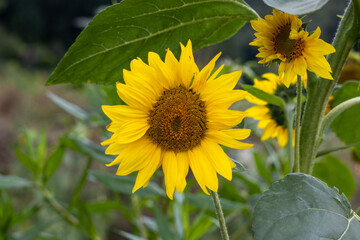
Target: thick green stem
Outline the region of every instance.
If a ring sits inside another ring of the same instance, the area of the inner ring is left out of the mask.
[[[333,72],[334,81],[323,79],[316,79],[315,74],[309,74],[308,83],[308,97],[304,112],[300,136],[300,172],[311,174],[317,150],[317,145],[319,134],[319,130],[323,117],[326,105],[334,87],[337,82],[346,59],[349,53],[359,36],[359,31],[358,20],[355,21],[354,10],[353,4],[350,4],[347,9],[338,29],[337,33],[333,42],[336,52],[332,54],[327,58]]]
[[[302,80],[300,76],[298,76],[297,81],[297,93],[296,112],[295,131],[295,166],[294,172],[299,172],[300,170],[300,131],[301,127],[300,126],[301,120],[302,100]]]
[[[289,166],[289,171],[292,172],[293,172],[294,166],[294,161],[295,163],[294,156],[293,137],[293,131],[294,113],[294,105],[290,103],[287,103],[285,106],[286,119],[288,130],[288,141],[287,146],[288,150]]]
[[[222,239],[225,240],[230,240],[227,230],[226,224],[224,216],[220,202],[220,200],[218,194],[218,193],[211,191],[211,195],[213,200],[216,212],[220,227]]]

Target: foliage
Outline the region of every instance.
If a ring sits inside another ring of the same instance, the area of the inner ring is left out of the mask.
[[[157,171],[147,187],[131,195],[136,175],[116,176],[114,168],[105,168],[104,164],[111,162],[114,156],[105,155],[105,148],[99,145],[100,141],[109,137],[105,131],[109,121],[101,110],[101,105],[117,105],[124,104],[116,95],[115,81],[123,82],[122,71],[129,68],[131,60],[140,56],[146,63],[148,51],[155,51],[163,57],[168,47],[179,55],[179,42],[185,43],[190,38],[196,50],[224,41],[240,30],[240,34],[249,34],[240,29],[249,21],[257,18],[258,14],[243,0],[220,1],[184,0],[147,0],[124,0],[101,11],[82,32],[47,80],[46,85],[69,83],[86,97],[86,107],[82,107],[78,98],[67,100],[59,93],[48,92],[47,97],[58,107],[59,115],[51,115],[46,121],[66,116],[68,128],[56,136],[46,129],[36,131],[24,126],[13,152],[21,166],[15,165],[10,174],[0,173],[0,239],[128,239],[132,240],[155,239],[219,239],[217,216],[211,198],[200,192],[193,177],[189,174],[187,188],[183,194],[175,193],[173,202],[165,196],[162,172]],[[358,168],[358,164],[342,156],[336,157],[327,153],[350,148],[360,157],[359,104],[351,102],[359,96],[359,81],[350,81],[335,87],[346,58],[359,36],[360,0],[353,0],[344,15],[333,44],[338,52],[328,57],[333,73],[334,81],[324,80],[308,72],[307,90],[302,98],[306,105],[301,111],[300,160],[300,173],[294,173],[294,164],[292,143],[283,149],[274,141],[259,142],[261,134],[253,120],[247,119],[236,127],[241,128],[251,128],[256,147],[248,152],[238,152],[228,148],[223,148],[236,164],[231,182],[224,179],[220,180],[219,195],[231,239],[329,239],[356,239],[360,234],[360,219],[349,203],[356,190],[353,167],[348,168],[348,162]],[[231,60],[221,72],[242,69],[248,80],[240,79],[238,87],[263,100],[286,111],[289,129],[293,124],[294,108],[293,100],[269,94],[248,84],[250,79],[257,78],[263,73],[253,61],[241,65]],[[299,1],[265,0],[268,5],[288,13],[304,14],[319,10],[328,1]],[[1,51],[17,59],[24,55],[25,47],[15,38],[9,37]],[[324,117],[324,107],[333,92],[332,110]],[[340,146],[331,138],[330,129],[347,145]],[[242,102],[231,107],[235,109],[246,109],[250,104]],[[317,151],[321,143],[326,150]],[[325,157],[315,161],[315,157],[321,155]],[[354,207],[360,204],[354,201]],[[345,107],[339,110],[338,105]]]

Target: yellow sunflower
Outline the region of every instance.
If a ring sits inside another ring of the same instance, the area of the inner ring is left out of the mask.
[[[253,96],[249,94],[246,98],[249,102],[256,104],[256,105],[246,110],[247,116],[255,119],[260,121],[258,123],[258,128],[264,129],[262,134],[261,140],[264,141],[270,138],[277,138],[279,144],[282,148],[287,144],[288,140],[288,127],[286,122],[285,113],[279,106],[273,105],[267,102]],[[265,92],[276,95],[283,98],[287,101],[294,99],[296,96],[296,78],[291,82],[288,88],[285,87],[280,79],[276,74],[271,73],[267,73],[262,75],[265,80],[260,81],[256,79],[254,81],[254,87],[258,88]],[[295,141],[295,130],[292,128],[293,134],[292,144],[294,145]]]
[[[330,54],[336,51],[334,47],[319,38],[321,31],[319,27],[311,35],[302,28],[302,21],[296,16],[281,12],[274,8],[273,15],[268,15],[263,19],[252,20],[250,25],[258,32],[254,33],[257,38],[249,45],[259,46],[259,52],[256,57],[264,58],[258,63],[266,63],[275,60],[280,61],[279,69],[278,71],[280,78],[287,87],[290,85],[294,78],[299,74],[302,78],[307,79],[307,74],[306,70],[313,72],[319,76],[326,79],[333,79],[331,75],[331,68],[324,55]]]
[[[138,171],[133,193],[141,187],[145,188],[154,173],[161,165],[165,176],[166,193],[171,200],[175,189],[180,193],[185,189],[189,166],[203,191],[209,195],[207,188],[215,192],[218,190],[217,172],[228,180],[232,180],[232,169],[235,165],[222,149],[219,144],[237,149],[248,149],[253,145],[237,141],[247,138],[250,133],[250,129],[230,129],[242,121],[245,116],[244,112],[227,109],[235,102],[243,99],[247,96],[247,92],[242,90],[233,90],[241,75],[241,71],[225,74],[218,76],[222,66],[212,74],[216,61],[221,53],[214,57],[200,72],[193,58],[192,46],[190,39],[186,46],[181,45],[181,55],[178,61],[168,49],[163,62],[158,54],[149,51],[147,64],[138,58],[132,61],[130,65],[131,71],[123,70],[125,84],[117,83],[117,90],[119,97],[128,105],[102,106],[103,111],[112,121],[107,130],[114,133],[109,140],[104,141],[101,145],[109,145],[105,154],[119,155],[108,166],[119,164],[116,175],[127,175],[133,172]]]

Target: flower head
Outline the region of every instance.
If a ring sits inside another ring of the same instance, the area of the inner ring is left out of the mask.
[[[269,103],[253,96],[249,94],[246,98],[249,102],[256,104],[256,105],[246,110],[247,116],[255,119],[260,121],[258,123],[258,128],[264,129],[262,134],[261,140],[264,141],[270,138],[277,138],[279,144],[282,148],[287,144],[288,140],[288,126],[287,124],[284,110],[277,106]],[[266,73],[261,76],[266,79],[260,81],[256,79],[254,81],[254,87],[255,87],[263,91],[280,97],[286,100],[286,101],[290,101],[296,97],[296,78],[291,82],[288,88],[285,87],[280,79],[276,74],[270,73]],[[293,138],[292,142],[294,146],[295,131],[293,128]]]
[[[296,76],[298,75],[307,80],[307,74],[306,70],[313,72],[323,78],[329,79],[333,79],[331,75],[331,68],[324,56],[325,55],[335,52],[334,47],[319,38],[321,31],[319,27],[311,35],[302,28],[302,21],[296,16],[281,12],[274,8],[273,15],[266,15],[264,19],[259,19],[251,21],[252,27],[258,32],[254,33],[257,38],[249,45],[259,46],[259,53],[256,57],[264,58],[258,63],[266,63],[272,61],[280,61],[279,70],[279,75],[284,84],[288,87]]]
[[[167,50],[165,61],[162,61],[159,55],[150,51],[148,55],[148,65],[138,58],[132,61],[130,65],[131,71],[124,70],[124,75],[125,84],[117,83],[117,90],[119,97],[128,105],[102,106],[103,111],[112,121],[107,130],[113,133],[112,137],[101,144],[110,146],[106,149],[106,154],[119,155],[108,166],[119,164],[117,175],[127,175],[134,171],[138,171],[133,193],[141,187],[146,187],[151,177],[161,165],[165,176],[166,190],[168,197],[172,199],[175,188],[180,194],[185,189],[187,175],[190,167],[197,181],[204,192],[209,194],[207,188],[216,192],[218,188],[217,172],[228,180],[232,180],[232,169],[235,165],[222,149],[219,144],[233,148],[240,149],[248,149],[253,145],[238,141],[248,137],[251,131],[247,129],[230,129],[242,121],[245,116],[244,112],[227,109],[235,102],[244,99],[247,95],[247,91],[233,90],[241,75],[241,71],[225,74],[218,76],[222,66],[212,74],[216,61],[220,55],[215,56],[200,72],[194,60],[190,40],[186,46],[181,45],[181,55],[178,61],[171,51]]]

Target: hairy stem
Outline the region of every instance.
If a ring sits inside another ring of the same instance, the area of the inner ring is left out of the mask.
[[[230,240],[227,230],[226,224],[224,216],[220,202],[220,200],[218,194],[218,193],[211,191],[211,195],[213,200],[216,212],[220,227],[222,239],[225,240]]]
[[[304,112],[304,113],[300,136],[300,172],[311,174],[317,150],[317,144],[319,136],[319,130],[323,117],[326,105],[334,87],[337,82],[346,59],[349,53],[359,36],[359,30],[358,21],[355,20],[353,3],[350,3],[341,22],[334,40],[333,45],[337,51],[327,58],[333,72],[333,76],[334,80],[319,79],[313,74],[309,74],[308,83],[308,97]]]
[[[287,146],[288,150],[289,166],[289,171],[292,172],[293,172],[295,160],[294,161],[294,156],[293,137],[293,130],[294,112],[294,108],[293,104],[287,103],[285,106],[285,113],[288,131],[288,141]]]
[[[302,100],[302,80],[300,76],[298,76],[297,81],[297,94],[296,109],[296,113],[295,132],[295,161],[294,172],[299,172],[300,170],[300,133],[301,125],[300,127],[301,120]]]

